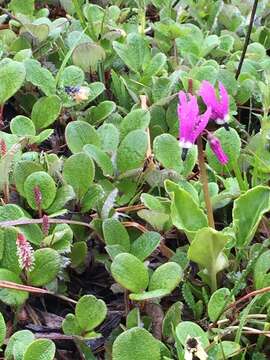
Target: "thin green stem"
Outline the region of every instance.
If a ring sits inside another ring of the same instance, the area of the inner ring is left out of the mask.
[[[201,136],[200,136],[197,141],[198,149],[198,157],[200,173],[200,179],[202,184],[203,190],[206,209],[207,211],[208,223],[210,227],[215,228],[214,218],[213,214],[213,210],[208,186],[208,180],[205,163],[203,145]]]

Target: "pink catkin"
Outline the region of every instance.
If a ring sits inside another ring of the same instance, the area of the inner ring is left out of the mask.
[[[42,194],[38,185],[34,187],[34,195],[35,201],[37,208],[40,208],[41,207],[42,195]]]
[[[2,138],[0,141],[0,151],[1,157],[4,157],[6,155],[7,151],[7,147],[5,142]]]
[[[49,232],[50,225],[49,223],[49,219],[47,215],[44,215],[42,219],[43,220],[42,223],[42,230],[44,235],[47,236]]]
[[[17,254],[19,262],[20,267],[22,270],[29,271],[33,268],[34,264],[33,248],[22,233],[18,233],[16,242],[17,248]]]

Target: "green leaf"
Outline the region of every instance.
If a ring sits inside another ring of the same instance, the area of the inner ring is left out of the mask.
[[[138,129],[130,132],[121,142],[117,152],[117,167],[121,173],[138,168],[142,166],[144,161],[147,148],[147,134],[142,130]]]
[[[78,321],[75,315],[73,314],[67,314],[65,318],[62,323],[62,328],[65,335],[76,335],[81,336],[83,331],[80,327],[78,323]]]
[[[77,120],[78,121],[70,122],[67,126],[65,132],[65,136],[67,144],[70,150],[74,153],[80,152],[82,151],[84,146],[88,144],[93,144],[91,145],[99,146],[100,144],[99,136],[97,132],[94,127],[87,123],[86,122]]]
[[[238,343],[230,341],[222,341],[210,349],[208,353],[210,357],[216,360],[222,360],[227,359],[231,357],[235,357],[240,351],[241,347]]]
[[[230,290],[227,288],[220,288],[213,293],[208,303],[208,315],[209,317],[212,322],[216,322],[219,318],[224,307],[226,307],[230,294]]]
[[[28,280],[29,284],[36,286],[41,286],[46,285],[55,279],[60,269],[60,256],[56,250],[48,248],[43,248],[35,251],[34,254],[34,267],[32,271],[28,272]]]
[[[96,71],[98,63],[99,63],[105,59],[106,55],[104,49],[99,45],[92,42],[86,42],[76,46],[72,54],[72,58],[74,65],[78,66],[79,67],[85,72]]]
[[[117,282],[122,286],[127,289],[135,293],[139,293],[144,291],[148,287],[149,277],[147,269],[143,263],[137,258],[133,255],[126,253],[121,253],[116,256],[112,263],[111,268],[112,275]]]
[[[188,251],[188,255],[189,259],[195,262],[207,270],[207,276],[209,277],[210,281],[209,281],[212,291],[216,291],[216,274],[223,269],[228,266],[228,261],[226,257],[223,252],[223,250],[228,240],[228,236],[209,227],[207,228],[203,228],[198,231],[190,246]]]
[[[81,212],[87,212],[92,209],[96,207],[98,201],[104,196],[104,192],[102,187],[100,185],[94,184],[90,186],[87,192],[84,196],[81,201]]]
[[[54,95],[56,91],[56,83],[54,78],[51,72],[45,68],[43,68],[37,60],[31,59],[27,59],[24,63],[26,70],[26,80],[41,89],[42,92],[47,96]]]
[[[22,136],[34,136],[36,135],[36,131],[34,123],[33,124],[32,120],[25,116],[19,115],[18,115],[11,120],[10,125],[11,132],[15,135]]]
[[[113,344],[112,356],[114,360],[161,360],[160,347],[158,342],[146,329],[135,327],[131,329],[124,332],[120,335],[116,339]]]
[[[73,238],[73,232],[71,228],[68,224],[57,224],[54,229],[51,235],[49,235],[43,239],[43,240],[42,244],[51,248],[58,251],[60,253],[67,253],[71,251],[71,247]]]
[[[264,253],[260,255],[255,264],[254,269],[254,274],[255,288],[258,289],[269,286],[270,282],[270,276],[269,272],[270,268],[270,250],[268,250],[264,252]]]
[[[149,286],[149,290],[165,289],[171,292],[175,289],[182,279],[183,277],[183,271],[182,269],[177,263],[173,262],[168,262],[160,266],[155,270],[150,279]]]
[[[74,243],[72,247],[70,256],[71,262],[71,266],[74,268],[76,268],[85,264],[86,259],[88,251],[86,242],[82,241],[80,241],[75,243]]]
[[[232,170],[234,165],[237,161],[240,154],[241,145],[241,141],[239,136],[235,129],[232,128],[228,131],[223,127],[215,131],[213,134],[215,136],[220,140],[222,147],[223,151],[225,152],[228,157],[228,162],[225,167],[220,164],[217,158],[211,149],[208,143],[206,145],[206,153],[209,164],[215,171],[219,173],[224,173],[228,167],[228,170]]]
[[[150,50],[146,39],[144,36],[134,33],[127,35],[126,44],[122,44],[118,42],[114,41],[113,43],[113,47],[117,54],[128,67],[135,72],[140,72],[143,64],[149,63],[151,56]]]
[[[197,203],[189,193],[178,185],[174,183],[169,180],[165,180],[165,188],[169,195],[172,201],[171,204],[171,216],[173,224],[179,229],[184,230],[190,241],[194,238],[197,231],[207,226],[208,225],[207,218],[203,211],[199,207]]]
[[[65,161],[63,171],[63,175],[66,182],[73,187],[74,190],[79,201],[86,193],[93,181],[95,173],[95,170],[93,162],[89,157],[89,156],[84,153],[78,153],[71,156]]]
[[[140,81],[142,84],[146,83],[146,84],[151,80],[152,76],[154,76],[160,72],[164,67],[166,63],[167,59],[165,54],[161,53],[157,53],[145,67],[143,73],[143,75]]]
[[[98,128],[98,133],[101,143],[101,149],[107,152],[112,153],[116,151],[119,143],[119,131],[114,125],[109,123],[105,123]]]
[[[66,203],[67,203],[75,198],[75,194],[73,189],[72,186],[68,185],[64,185],[58,189],[57,190],[55,198],[53,202],[49,208],[47,209],[47,213],[50,214],[52,214],[61,210],[62,210]]]
[[[61,75],[59,82],[62,86],[79,86],[83,84],[85,79],[85,76],[83,70],[76,66],[72,65],[66,67]]]
[[[15,228],[8,228],[4,230],[0,230],[3,231],[3,236],[1,240],[3,241],[3,247],[2,258],[0,263],[0,267],[3,268],[7,269],[13,272],[14,274],[18,275],[21,273],[21,269],[19,264],[17,252],[17,246],[16,242],[17,238],[17,234],[18,234]]]
[[[237,247],[243,247],[249,244],[253,238],[255,234],[259,224],[264,214],[270,210],[270,188],[262,186],[258,186],[249,190],[243,194],[234,202],[233,213],[233,226],[236,236],[236,243]]]
[[[130,252],[138,258],[139,260],[144,261],[147,257],[151,255],[154,250],[159,246],[161,239],[161,237],[159,233],[151,231],[150,231],[143,234],[138,238],[134,241],[132,242]]]
[[[13,175],[17,191],[19,192],[19,194],[25,197],[26,195],[24,189],[24,183],[28,176],[35,172],[41,171],[42,170],[42,166],[38,163],[28,160],[22,160],[24,161],[20,161],[15,164],[14,171]]]
[[[94,145],[88,144],[83,147],[83,151],[91,158],[93,159],[102,170],[104,176],[113,176],[114,171],[112,162],[110,158],[105,152]]]
[[[32,109],[31,117],[33,122],[34,122],[36,129],[41,129],[46,128],[54,122],[58,117],[60,113],[62,104],[60,98],[55,95],[51,95],[53,96],[44,97],[40,98],[34,105]]]
[[[135,301],[142,301],[154,299],[159,299],[170,294],[169,290],[167,289],[161,288],[163,289],[158,289],[150,291],[146,291],[142,293],[131,293],[129,296],[130,300]]]
[[[55,353],[56,347],[55,349],[55,345],[51,340],[47,339],[37,339],[32,342],[27,349],[24,355],[23,360],[54,360]]]
[[[186,345],[187,337],[197,338],[200,342],[202,344],[203,348],[205,348],[209,345],[209,341],[207,335],[199,325],[190,321],[184,321],[177,325],[176,330],[176,334],[177,338],[184,347]]]
[[[8,204],[0,207],[0,221],[17,220],[21,219],[30,218],[30,216],[22,209],[17,205],[13,204]],[[28,224],[26,225],[21,225],[17,227],[19,231],[23,233],[29,242],[38,245],[40,244],[43,237],[43,234],[38,224]],[[11,229],[7,230],[11,232]]]
[[[19,360],[23,359],[23,356],[25,351],[30,344],[31,343],[35,340],[35,336],[34,335],[31,331],[27,330],[19,330],[21,331],[16,331],[9,339],[7,346],[5,350],[5,360]]]
[[[6,335],[7,330],[5,322],[5,320],[2,313],[0,313],[0,346],[2,346],[4,342]]]
[[[34,24],[28,23],[23,26],[20,27],[20,35],[24,38],[28,40],[31,44],[35,45],[40,43],[46,40],[48,37],[50,30],[49,25],[47,24]]]
[[[56,186],[54,181],[52,177],[47,173],[43,171],[39,171],[33,173],[28,176],[24,183],[24,191],[28,202],[32,209],[38,210],[35,198],[35,189],[37,186],[41,193],[41,209],[47,209],[51,205],[55,198],[56,192]]]
[[[177,301],[168,309],[164,317],[162,325],[162,333],[164,337],[171,337],[176,327],[181,321],[182,314],[183,308],[183,303],[179,301]]]
[[[75,311],[76,318],[80,327],[86,332],[88,332],[92,330],[98,326],[103,322],[106,317],[107,313],[107,309],[106,305],[104,301],[99,299],[92,295],[86,295],[81,297],[76,306]]]
[[[7,60],[5,59],[0,62],[0,104],[4,105],[3,104],[10,98],[20,89],[24,82],[26,74],[25,69],[23,64],[19,62],[13,61],[9,59]]]
[[[24,304],[28,297],[29,296],[27,292],[19,290],[10,289],[6,289],[2,288],[1,290],[0,288],[0,300],[6,304],[10,306],[13,306],[18,307]],[[0,281],[4,280],[5,281],[10,281],[18,284],[22,284],[22,283],[18,275],[17,275],[11,271],[6,269],[0,269]]]
[[[176,138],[169,134],[163,134],[156,137],[153,144],[153,148],[154,154],[157,159],[165,168],[172,169],[180,173],[182,172],[183,168],[183,162],[181,159],[181,150],[179,146],[179,143]]]
[[[101,123],[108,117],[116,110],[116,104],[112,101],[103,101],[98,104],[98,105],[93,107],[89,109],[86,120],[92,124],[93,125],[97,125]]]
[[[118,245],[122,246],[122,248],[129,252],[130,248],[130,242],[129,235],[125,227],[116,219],[111,218],[104,220],[102,226],[105,243],[108,245]]]
[[[33,14],[35,7],[35,0],[25,0],[23,3],[19,0],[11,0],[9,4],[9,9],[15,13],[16,14],[33,15]]]
[[[140,129],[144,130],[149,126],[150,120],[150,112],[142,109],[138,109],[131,111],[121,122],[120,128],[121,136],[122,140],[129,133],[134,130]]]
[[[94,82],[89,85],[90,90],[90,94],[88,100],[88,102],[91,102],[99,96],[105,89],[105,87],[103,83],[99,82]]]

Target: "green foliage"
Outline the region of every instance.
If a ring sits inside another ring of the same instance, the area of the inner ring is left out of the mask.
[[[25,352],[23,358],[23,360],[30,360],[34,359],[39,360],[53,360],[55,355],[55,349],[56,351],[55,345],[51,340],[47,339],[37,339],[32,342],[28,347]]]
[[[24,82],[26,74],[25,68],[24,68],[23,64],[9,59],[3,59],[0,64],[0,104],[2,105],[16,93],[22,86]],[[12,86],[9,85],[12,84]]]
[[[158,341],[146,330],[142,328],[135,327],[131,329],[124,332],[118,336],[113,345],[113,359],[118,360],[138,360],[142,359],[149,360],[161,360],[160,347]]]

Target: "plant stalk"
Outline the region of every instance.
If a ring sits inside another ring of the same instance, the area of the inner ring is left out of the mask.
[[[251,14],[250,21],[248,29],[246,36],[245,41],[242,52],[237,71],[235,77],[237,80],[241,72],[242,67],[245,57],[247,49],[249,43],[254,20],[257,8],[258,2],[258,0],[254,0],[253,6]]]
[[[208,223],[210,227],[215,228],[215,226],[213,214],[213,210],[208,186],[208,180],[205,163],[203,145],[201,136],[199,136],[197,141],[198,149],[198,157],[200,173],[200,178],[203,188],[204,197],[206,209],[207,211]]]

